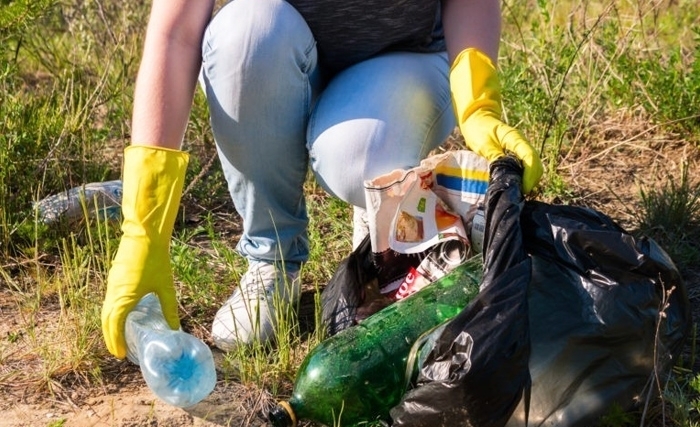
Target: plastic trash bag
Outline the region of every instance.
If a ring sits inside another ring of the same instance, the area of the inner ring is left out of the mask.
[[[513,214],[521,207],[520,195],[507,189],[491,192],[487,193],[485,271],[482,294],[451,322],[437,339],[432,351],[423,362],[417,384],[391,412],[395,426],[555,426],[559,427],[594,426],[613,404],[629,409],[642,402],[651,380],[656,374],[662,379],[679,356],[690,326],[690,309],[685,287],[675,266],[663,250],[649,238],[635,239],[604,214],[585,208],[526,202],[519,217]],[[490,186],[501,186],[512,179],[512,169],[505,159],[492,163]],[[474,341],[468,354],[460,344],[469,338]],[[523,298],[522,283],[529,280],[526,302]],[[523,248],[529,255],[530,261],[522,259]]]
[[[372,250],[369,236],[367,236],[357,248],[339,264],[338,268],[329,282],[323,290],[321,295],[322,321],[328,335],[333,335],[357,323],[357,312],[362,302],[371,307],[373,301],[378,301],[375,306],[377,311],[391,302],[383,299],[379,295],[377,280],[378,272],[372,260]]]
[[[393,426],[549,426],[566,427],[591,426],[615,404],[627,409],[644,402],[655,373],[662,379],[676,361],[690,330],[690,306],[680,274],[666,253],[652,239],[633,237],[608,217],[588,208],[552,205],[530,201],[523,202],[514,180],[522,172],[512,159],[503,159],[492,164],[486,215],[487,221],[482,292],[466,309],[427,340],[433,347],[420,352],[418,377],[401,402],[392,409]],[[364,303],[375,273],[367,264],[372,248],[359,247],[346,261],[355,273],[346,275],[340,268],[325,290],[322,306],[324,323],[334,325],[336,333],[353,322],[342,322],[342,313],[355,313]]]
[[[655,396],[655,362],[658,376],[663,382],[680,354],[691,327],[690,305],[685,286],[677,269],[669,257],[652,239],[632,237],[605,215],[588,209],[528,202],[521,217],[523,236],[527,251],[532,255],[533,265],[529,294],[532,351],[529,364],[533,382],[531,403],[527,415],[530,426],[588,427],[593,425],[615,404],[629,410],[644,404],[648,396]],[[524,425],[526,412],[521,405],[506,426],[515,427]]]

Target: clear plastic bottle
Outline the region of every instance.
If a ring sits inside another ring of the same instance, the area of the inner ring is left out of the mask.
[[[45,224],[52,224],[60,220],[73,221],[83,219],[85,215],[94,216],[105,219],[118,219],[121,215],[122,180],[111,181],[87,183],[47,197],[35,203],[34,207],[38,214],[38,219]]]
[[[145,296],[127,316],[125,332],[128,350],[126,355],[130,361],[140,366],[142,374],[147,384],[154,394],[170,405],[181,407],[189,407],[199,402],[211,393],[216,383],[216,370],[211,349],[199,339],[181,330],[171,330],[164,318],[157,295],[151,293]]]
[[[304,419],[330,426],[335,425],[349,426],[374,425],[387,419],[391,408],[399,403],[416,368],[411,365],[412,349],[422,336],[457,315],[478,292],[482,271],[482,264],[478,259],[472,258],[432,284],[368,317],[356,326],[344,330],[322,342],[307,355],[298,371],[292,395],[288,401],[281,402],[269,412],[269,419],[274,427],[295,427],[300,419]]]

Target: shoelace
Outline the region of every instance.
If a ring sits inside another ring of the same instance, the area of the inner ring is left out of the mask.
[[[247,271],[242,278],[240,283],[241,293],[245,295],[248,299],[257,298],[265,298],[274,293],[276,289],[277,281],[278,281],[276,267],[269,264],[261,264],[255,266]]]

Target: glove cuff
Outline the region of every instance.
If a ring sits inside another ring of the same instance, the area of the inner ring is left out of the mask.
[[[138,145],[133,145],[126,148],[124,152],[124,159],[122,207],[123,217],[122,230],[125,235],[135,238],[147,238],[151,243],[168,246],[175,220],[179,207],[189,155],[181,151],[164,148]]]
[[[454,110],[457,117],[457,122],[461,125],[469,119],[476,110],[485,110],[495,117],[500,119],[501,111],[501,105],[500,84],[496,69],[492,61],[487,55],[475,48],[468,48],[459,53],[454,61],[450,70],[450,86]]]

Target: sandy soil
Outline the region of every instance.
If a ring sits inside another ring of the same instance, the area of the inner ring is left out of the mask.
[[[34,396],[22,396],[21,391],[3,396],[3,401],[0,405],[0,426],[90,426],[99,427],[118,426],[122,427],[163,426],[183,427],[246,426],[254,427],[267,425],[265,415],[270,405],[274,402],[271,395],[256,388],[249,388],[237,383],[220,379],[211,395],[196,405],[186,409],[174,407],[158,399],[144,383],[138,367],[128,362],[123,362],[119,374],[112,378],[107,378],[105,386],[88,390],[82,389],[53,399]],[[221,352],[214,350],[215,359],[220,367]]]

